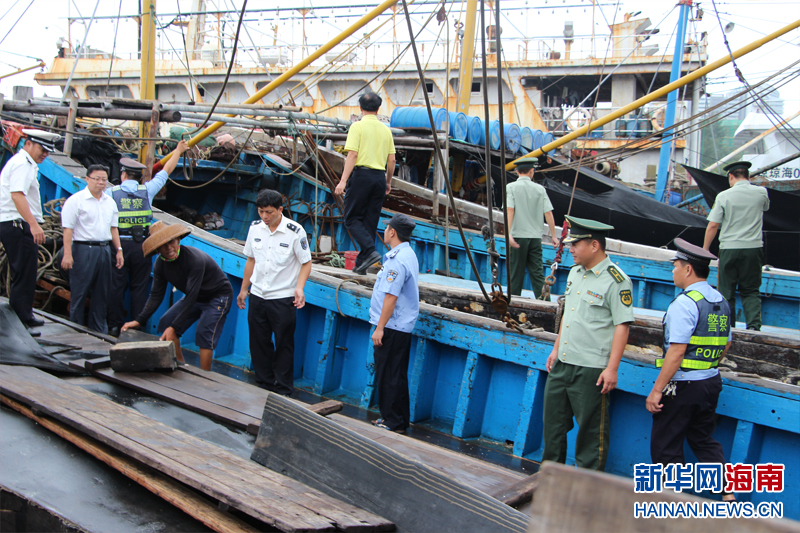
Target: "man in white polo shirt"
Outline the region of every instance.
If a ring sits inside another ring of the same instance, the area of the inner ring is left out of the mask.
[[[113,243],[116,254],[116,268],[121,268],[124,262],[118,229],[118,209],[113,199],[104,193],[108,178],[108,169],[102,165],[91,165],[87,170],[87,187],[69,197],[62,208],[62,225],[64,229],[64,255],[61,265],[65,270],[70,270],[70,285],[71,297],[70,320],[78,324],[87,325],[84,319],[85,299],[91,295],[88,324],[90,329],[107,334],[106,319],[112,275],[112,258],[109,242]]]
[[[38,260],[38,245],[45,242],[45,234],[39,224],[43,222],[41,197],[39,192],[38,167],[54,149],[53,143],[61,136],[42,131],[41,130],[21,130],[27,137],[22,150],[9,159],[0,174],[0,238],[9,261],[11,280],[9,296],[10,304],[22,322],[29,328],[44,325],[43,321],[32,314],[36,283]]]
[[[311,272],[311,256],[305,232],[301,226],[282,215],[282,195],[277,191],[265,189],[259,192],[256,204],[261,220],[253,223],[250,228],[244,249],[247,258],[241,290],[237,298],[237,306],[245,310],[249,287],[251,296],[248,317],[251,360],[257,384],[264,389],[288,396],[293,392],[294,337],[296,321],[296,310],[305,305],[304,286]],[[272,341],[273,332],[275,337],[275,346]]]

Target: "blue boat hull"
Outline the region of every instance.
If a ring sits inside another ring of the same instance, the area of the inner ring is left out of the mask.
[[[421,303],[421,315],[414,331],[409,372],[412,421],[461,438],[478,440],[523,457],[540,461],[542,453],[542,398],[546,379],[545,362],[556,336],[548,332],[525,334],[509,330],[499,322]],[[314,271],[306,287],[307,305],[298,312],[295,358],[295,386],[365,408],[372,407],[375,393],[373,357],[368,320],[369,290],[349,284],[340,287],[339,279]],[[715,433],[730,463],[784,463],[786,489],[782,494],[756,493],[740,495],[747,501],[783,501],[785,517],[800,519],[800,396],[798,387],[762,380],[726,376],[718,408],[719,422]],[[643,404],[658,373],[650,359],[627,352],[619,368],[619,388],[611,394],[611,444],[607,468],[609,472],[631,477],[634,463],[649,463],[650,416]],[[223,214],[228,228],[216,235],[197,230],[183,242],[208,252],[226,272],[238,293],[245,264],[242,247],[224,238],[243,238],[255,215],[254,188],[246,190],[236,198],[207,195],[204,206]],[[666,307],[676,291],[669,281],[670,263],[626,256],[614,256],[614,260],[634,279],[634,298],[641,306]],[[440,268],[449,260],[451,269],[471,279],[457,233],[449,236],[451,256],[444,257],[445,229],[424,222],[419,224],[414,245],[424,272]],[[286,177],[274,183],[293,202],[291,215],[313,236],[313,202],[330,202],[330,195],[306,178]],[[231,310],[215,358],[243,368],[250,365],[246,311]],[[773,294],[765,303],[765,316],[788,316],[797,325],[800,280],[792,277],[766,278],[762,289]],[[41,166],[43,196],[46,200],[71,194],[85,185],[51,160]],[[261,165],[241,165],[240,175],[273,175],[280,167],[264,157]],[[470,245],[476,253],[482,277],[489,275],[484,242],[474,231]],[[338,223],[333,231],[340,250],[351,247],[345,231]],[[182,294],[169,292],[156,317]],[[193,327],[183,337],[186,348],[195,348]],[[554,292],[562,292],[566,269],[560,270]],[[570,463],[576,433],[574,429],[569,435]],[[155,318],[146,327],[155,333]],[[687,448],[687,460],[695,459]],[[549,249],[545,260],[553,259]],[[167,214],[160,217],[176,222]]]

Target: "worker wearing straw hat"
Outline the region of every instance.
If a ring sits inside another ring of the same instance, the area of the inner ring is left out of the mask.
[[[174,341],[179,361],[183,361],[179,338],[194,322],[198,321],[195,344],[200,348],[201,369],[210,370],[213,358],[213,351],[219,341],[224,324],[233,301],[233,290],[230,282],[213,258],[197,248],[181,245],[180,240],[191,233],[191,229],[178,224],[168,225],[162,222],[151,225],[150,236],[143,242],[143,253],[146,258],[158,253],[153,273],[153,283],[148,301],[137,319],[123,325],[122,331],[143,326],[162,303],[168,282],[185,295],[162,316],[158,324],[158,331],[163,333],[160,339]]]

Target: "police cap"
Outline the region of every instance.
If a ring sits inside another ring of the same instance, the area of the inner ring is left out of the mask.
[[[527,172],[532,169],[539,169],[539,163],[538,158],[534,157],[524,157],[526,158],[521,158],[515,161],[516,169],[521,172]]]
[[[717,259],[717,257],[708,251],[699,246],[690,243],[681,238],[677,238],[673,241],[677,250],[675,256],[670,261],[683,260],[695,265],[708,266],[712,259]]]
[[[133,174],[141,174],[146,167],[145,165],[131,158],[121,158],[119,162],[122,170],[128,173]]]
[[[399,239],[403,241],[408,241],[416,225],[416,224],[409,216],[397,212],[387,224],[387,226],[391,226],[397,233]]]
[[[723,170],[727,173],[730,173],[738,169],[748,170],[752,167],[752,163],[748,161],[736,161],[738,162],[731,163],[725,166]]]
[[[609,234],[607,233],[615,228],[613,226],[592,220],[565,215],[565,219],[570,223],[570,234],[564,239],[563,243],[570,243],[585,239],[595,239],[604,238]]]
[[[59,134],[33,129],[23,129],[22,133],[26,135],[30,141],[39,144],[45,151],[51,152],[55,151],[54,143],[62,138]]]

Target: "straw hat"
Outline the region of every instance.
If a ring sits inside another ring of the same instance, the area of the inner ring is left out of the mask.
[[[181,239],[190,234],[192,230],[180,224],[175,224],[169,225],[160,221],[153,224],[150,228],[150,235],[142,244],[144,257],[148,257],[156,253],[161,246],[176,238]]]

